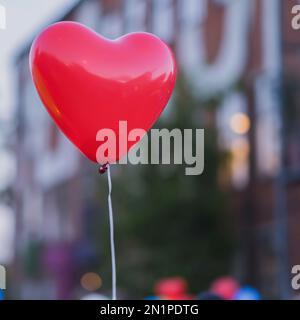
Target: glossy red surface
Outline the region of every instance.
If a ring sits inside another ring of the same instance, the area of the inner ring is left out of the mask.
[[[50,26],[37,37],[32,46],[30,56],[30,66],[33,79],[40,97],[47,110],[63,133],[91,160],[96,162],[96,152],[101,142],[95,140],[98,130],[105,128],[114,130],[119,141],[119,120],[127,120],[128,130],[139,128],[149,130],[168,102],[175,84],[176,74],[176,64],[172,53],[168,46],[156,36],[146,33],[137,33],[129,34],[115,40],[109,40],[99,35],[90,29],[80,24],[72,22],[61,22]],[[111,162],[116,161],[124,155],[118,152]],[[135,142],[129,142],[126,152]]]

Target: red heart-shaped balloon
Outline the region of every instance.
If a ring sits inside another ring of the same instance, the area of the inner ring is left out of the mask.
[[[168,46],[156,36],[146,33],[135,33],[129,34],[115,40],[109,40],[99,35],[90,29],[78,23],[70,22],[61,22],[50,26],[37,37],[32,46],[30,56],[30,66],[33,79],[40,97],[47,110],[63,133],[92,161],[97,161],[96,155],[100,142],[95,139],[98,131],[105,128],[113,130],[116,134],[117,142],[121,139],[119,129],[119,121],[127,121],[128,132],[133,129],[140,128],[148,131],[154,123],[168,102],[175,84],[176,74],[176,64],[172,53]],[[110,162],[119,160],[136,142],[130,141],[127,145],[127,149],[122,153],[117,149],[116,155]]]

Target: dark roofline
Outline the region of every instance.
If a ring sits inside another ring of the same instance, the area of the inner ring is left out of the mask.
[[[53,20],[53,19],[47,23],[44,24],[44,27],[51,24],[64,20],[65,20],[77,10],[86,0],[77,0],[77,2],[62,15],[58,16],[57,18]],[[20,50],[17,50],[17,52],[14,56],[13,60],[17,63],[19,63],[22,58],[27,55],[30,50],[31,46],[32,43],[35,37],[36,36],[32,37],[30,41],[26,42],[28,43]],[[43,26],[40,28],[38,29],[43,29]]]

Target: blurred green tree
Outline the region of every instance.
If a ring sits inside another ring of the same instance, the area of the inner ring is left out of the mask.
[[[195,97],[185,79],[181,75],[177,82],[176,92],[169,108],[156,124],[155,128],[178,128],[182,129],[205,128],[205,168],[203,174],[198,176],[185,176],[185,165],[130,165],[113,167],[113,204],[115,212],[118,287],[138,298],[146,294],[150,294],[156,281],[164,277],[177,276],[182,276],[186,278],[190,286],[191,291],[195,293],[207,288],[208,284],[217,276],[229,271],[233,250],[232,232],[230,219],[228,213],[226,192],[220,188],[218,179],[221,166],[226,162],[227,156],[218,149],[217,133],[213,120],[217,101],[211,101],[203,104]],[[105,230],[102,234],[103,254],[104,258],[101,267],[100,274],[106,279],[110,280],[110,258],[107,223],[101,223]],[[106,181],[101,179],[101,199],[105,200],[106,188]],[[110,281],[103,282],[106,288],[110,288]]]

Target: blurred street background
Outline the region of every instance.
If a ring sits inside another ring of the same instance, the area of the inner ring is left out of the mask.
[[[98,176],[97,167],[84,158],[57,129],[41,104],[30,76],[28,61],[30,46],[34,38],[44,27],[61,19],[82,22],[108,38],[116,38],[128,32],[145,31],[156,34],[169,44],[176,56],[179,72],[175,93],[155,128],[205,128],[205,170],[201,176],[186,176],[182,165],[113,165],[113,201],[115,216],[118,289],[120,298],[143,298],[161,294],[176,287],[185,298],[196,297],[219,286],[236,287],[251,286],[265,299],[292,299],[298,294],[291,286],[291,267],[300,263],[300,31],[292,28],[292,8],[299,1],[291,0],[92,0],[75,1],[0,0],[6,11],[6,29],[0,30],[0,263],[7,269],[7,287],[5,299],[78,299],[111,296],[111,281],[106,176]]]

